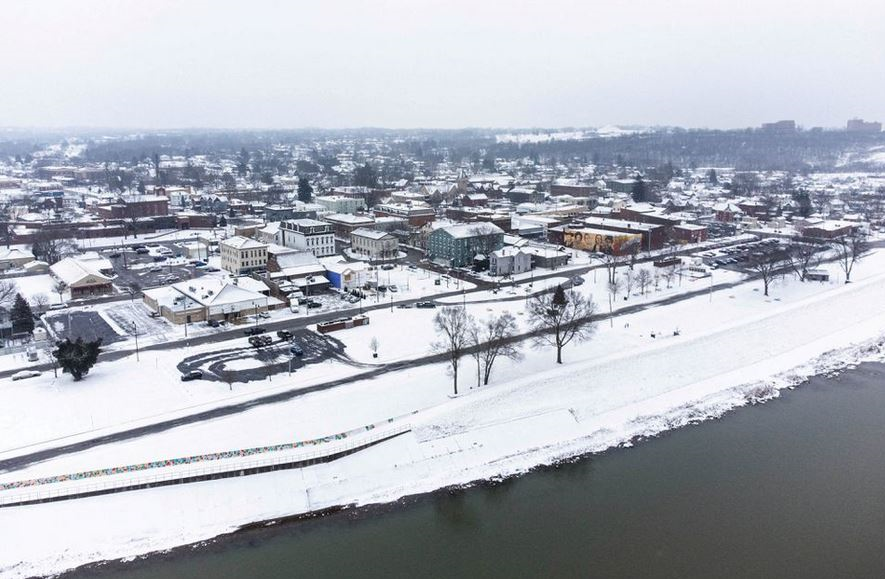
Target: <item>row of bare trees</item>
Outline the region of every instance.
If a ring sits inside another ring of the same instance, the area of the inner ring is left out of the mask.
[[[474,359],[476,366],[476,386],[487,385],[490,380],[495,362],[502,358],[517,360],[522,359],[516,318],[509,312],[479,320],[468,314],[464,306],[448,306],[440,310],[434,317],[434,323],[439,339],[431,345],[434,352],[445,354],[453,379],[454,394],[458,395],[458,380],[461,369],[461,360],[467,353]],[[572,289],[567,292],[559,285],[552,293],[542,293],[532,299],[528,305],[529,334],[535,347],[552,346],[556,352],[556,363],[562,364],[562,349],[570,343],[588,340],[594,333],[593,318],[596,309],[593,300]]]
[[[760,279],[763,283],[764,295],[768,297],[771,284],[779,278],[792,271],[802,283],[807,280],[809,272],[821,265],[826,253],[824,246],[808,243],[796,242],[787,247],[774,251],[752,255],[749,262],[749,267]],[[845,277],[845,283],[850,283],[851,275],[855,265],[868,254],[871,248],[867,235],[857,231],[837,238],[833,242],[832,249],[835,253],[834,257]]]

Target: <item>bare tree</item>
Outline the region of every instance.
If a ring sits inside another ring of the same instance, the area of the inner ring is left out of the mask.
[[[17,284],[13,281],[9,280],[0,280],[0,306],[8,307],[15,299],[18,292]]]
[[[374,358],[377,358],[379,347],[379,342],[378,338],[373,336],[370,341],[369,346]]]
[[[849,283],[851,275],[854,265],[870,252],[871,248],[866,234],[859,231],[855,231],[850,234],[839,237],[836,241],[837,258],[840,266],[845,274],[845,283]]]
[[[63,295],[67,288],[67,284],[60,280],[57,280],[53,286],[53,290],[59,297],[59,304],[63,303]]]
[[[624,272],[623,277],[624,278],[623,285],[625,292],[625,299],[628,299],[632,292],[634,285],[635,278],[632,271],[629,270]]]
[[[528,317],[531,329],[535,335],[533,339],[535,346],[551,345],[556,349],[557,363],[562,364],[562,348],[573,341],[584,341],[592,336],[594,329],[592,318],[595,312],[595,305],[591,299],[574,290],[564,291],[560,286],[552,293],[543,293],[535,297],[529,304]]]
[[[797,276],[800,282],[805,282],[810,269],[813,269],[821,263],[819,248],[812,244],[804,243],[793,243],[788,251],[786,257],[790,267]]]
[[[236,380],[236,376],[235,372],[231,369],[223,368],[217,372],[218,377],[229,386],[229,390],[232,391],[232,385]]]
[[[463,306],[448,306],[440,310],[434,317],[434,324],[437,334],[441,337],[438,341],[432,344],[433,351],[445,354],[449,362],[453,378],[454,395],[458,395],[458,375],[460,360],[470,342],[470,329],[474,322]]]
[[[64,258],[76,253],[76,245],[70,237],[70,232],[42,230],[35,234],[32,246],[32,252],[37,259],[47,262],[51,265],[59,261]]]
[[[37,312],[42,312],[46,310],[48,306],[49,302],[49,296],[44,293],[37,293],[32,296],[31,301],[34,308]]]
[[[619,257],[612,254],[601,254],[598,258],[601,263],[603,264],[607,271],[608,277],[608,282],[610,283],[614,281],[616,276],[616,269],[624,263]]]
[[[663,279],[664,279],[666,284],[666,288],[669,289],[672,287],[672,282],[676,274],[675,268],[671,266],[667,266],[664,270],[662,274]]]
[[[784,253],[779,251],[764,251],[751,254],[748,264],[749,269],[757,275],[762,280],[764,289],[764,295],[769,297],[769,289],[772,283],[778,278],[783,276],[788,262],[786,261]]]
[[[648,289],[652,282],[652,274],[648,269],[642,268],[637,273],[636,278],[636,282],[638,283],[641,294],[644,296],[646,293],[647,287]]]
[[[521,359],[522,355],[515,340],[517,324],[516,319],[512,314],[506,312],[499,316],[489,318],[472,326],[471,331],[471,353],[477,364],[477,385],[488,385],[495,361],[500,357],[516,360]]]

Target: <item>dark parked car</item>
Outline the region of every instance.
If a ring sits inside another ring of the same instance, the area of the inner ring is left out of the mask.
[[[135,249],[135,252],[138,254],[147,254],[149,253],[149,249],[145,247],[139,247]]]
[[[203,376],[203,372],[200,370],[193,370],[181,376],[181,381],[191,381],[201,379]]]
[[[417,302],[416,305],[417,308],[427,309],[431,309],[436,307],[436,306],[433,302],[429,302],[423,301],[425,302]]]
[[[244,334],[248,336],[253,336],[265,333],[266,329],[262,327],[258,326],[254,326],[244,330]]]
[[[304,353],[302,349],[299,345],[295,344],[293,344],[290,348],[290,353],[294,354],[296,356],[303,356]]]
[[[220,324],[218,320],[210,320],[206,323],[211,327],[216,328],[220,326]]]
[[[308,308],[319,308],[323,306],[320,302],[312,301],[312,300],[307,302],[307,304],[306,304]]]
[[[119,258],[123,255],[121,253],[117,252],[113,252],[108,255],[108,257],[114,259]]]
[[[291,339],[293,336],[292,332],[287,330],[279,330],[278,332],[277,330],[277,335],[280,339],[287,340]]]
[[[273,339],[269,336],[251,336],[248,341],[253,347],[258,348],[271,345]]]
[[[154,256],[153,259],[154,262],[163,262],[167,260],[167,257],[160,255],[158,256]]]

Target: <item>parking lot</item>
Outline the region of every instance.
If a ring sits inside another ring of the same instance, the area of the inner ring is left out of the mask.
[[[102,317],[98,312],[92,311],[71,310],[47,313],[44,319],[52,334],[59,339],[69,338],[73,340],[80,338],[87,341],[101,338],[104,344],[108,344],[123,339]]]
[[[255,347],[247,344],[239,347],[199,354],[185,358],[176,367],[183,374],[196,370],[202,371],[204,380],[228,382],[246,382],[266,379],[276,374],[288,373],[290,368],[294,372],[306,365],[319,363],[332,358],[336,359],[347,360],[344,351],[345,346],[337,339],[305,329],[292,330],[293,337],[289,339],[282,339],[275,333],[262,334],[272,339],[272,344],[262,347]],[[289,350],[295,344],[304,352],[299,356]]]
[[[751,264],[754,257],[766,256],[778,253],[785,253],[786,247],[776,239],[764,239],[758,241],[750,242],[697,254],[710,269],[716,269],[720,268],[729,269],[734,271],[747,272],[751,271]]]
[[[135,285],[142,290],[198,277],[218,270],[202,264],[206,261],[187,258],[185,250],[172,242],[166,243],[149,243],[142,247],[138,246],[104,251],[104,255],[109,258],[114,266],[114,272],[118,276],[116,284],[122,289]]]

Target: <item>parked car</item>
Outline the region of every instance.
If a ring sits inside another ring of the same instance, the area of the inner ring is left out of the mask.
[[[207,323],[207,325],[211,327],[216,328],[220,326],[220,324],[218,320],[209,320]]]
[[[11,377],[14,381],[40,376],[41,372],[33,370],[23,370],[13,374]]]
[[[54,304],[50,305],[48,309],[51,310],[57,310],[64,309],[68,308],[68,305],[64,303],[60,303],[58,304]]]
[[[323,306],[320,302],[316,302],[316,301],[311,300],[306,303],[307,308],[311,309],[315,308],[319,308]]]
[[[289,351],[296,356],[303,356],[304,353],[301,347],[297,344],[293,344],[290,348]]]
[[[166,257],[162,255],[158,255],[153,257],[153,261],[158,262],[163,262],[167,260],[167,257]]]
[[[270,318],[270,314],[266,312],[261,312],[257,314],[258,317],[262,319],[266,319]]]
[[[422,301],[424,302],[417,302],[416,305],[417,308],[428,309],[436,308],[436,304],[432,302]]]
[[[121,253],[117,252],[113,252],[109,254],[108,257],[112,259],[120,258],[122,255]]]
[[[287,340],[291,339],[293,336],[292,332],[287,330],[279,330],[278,332],[277,330],[277,335],[280,339]]]
[[[151,267],[150,266],[149,271],[154,273],[163,271],[163,267],[158,265],[155,265]]]
[[[201,379],[203,376],[203,372],[200,370],[193,370],[186,373],[181,376],[181,381],[185,382],[190,381]]]
[[[391,264],[385,264],[381,266],[382,271],[383,270],[391,270],[395,269],[395,265]]]
[[[244,330],[244,334],[248,336],[253,336],[265,333],[266,329],[262,327],[258,326],[250,327]]]
[[[148,248],[144,247],[139,247],[135,249],[136,253],[141,255],[148,254],[150,250]]]
[[[258,348],[271,345],[273,339],[269,336],[251,336],[248,341],[253,347]]]
[[[574,276],[572,279],[573,284],[576,286],[582,285],[585,281],[584,277],[578,276]]]
[[[397,292],[398,290],[397,286],[393,285],[389,286],[388,287],[389,291],[393,292]]]
[[[213,267],[209,266],[211,267],[207,267],[206,270],[208,272],[219,272],[220,270],[219,268]]]

